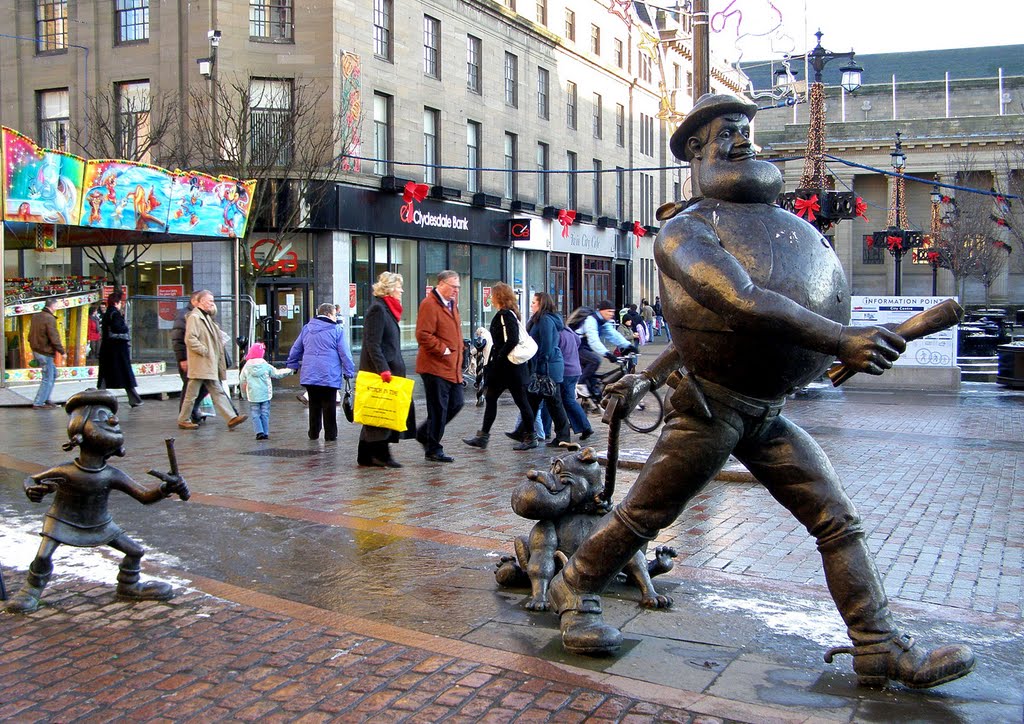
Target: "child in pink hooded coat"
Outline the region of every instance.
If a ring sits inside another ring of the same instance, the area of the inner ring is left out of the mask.
[[[250,402],[250,414],[257,440],[269,440],[269,426],[270,402],[273,396],[272,380],[282,378],[294,372],[289,368],[275,368],[264,359],[265,345],[261,343],[255,343],[249,348],[244,366],[240,372],[239,379],[242,394]]]

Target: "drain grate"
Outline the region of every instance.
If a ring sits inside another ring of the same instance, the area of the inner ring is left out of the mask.
[[[297,458],[320,454],[322,451],[319,449],[294,449],[272,448],[266,448],[257,450],[242,452],[243,455],[264,456],[283,458]]]

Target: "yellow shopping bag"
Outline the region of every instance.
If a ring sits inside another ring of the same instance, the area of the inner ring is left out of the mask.
[[[404,432],[407,428],[407,419],[412,399],[414,380],[396,376],[392,376],[390,383],[385,383],[378,374],[366,371],[359,371],[356,378],[354,420],[355,424],[361,424]]]

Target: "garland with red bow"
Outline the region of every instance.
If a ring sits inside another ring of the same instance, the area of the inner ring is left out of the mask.
[[[794,203],[796,214],[812,224],[816,220],[815,212],[820,212],[821,209],[818,197],[816,194],[806,199],[797,198]]]
[[[557,218],[562,227],[562,237],[569,237],[569,228],[574,222],[576,215],[576,211],[572,210],[560,209]]]
[[[430,188],[427,184],[421,184],[410,181],[405,184],[403,195],[403,201],[409,203],[413,201],[422,202],[428,195]]]
[[[870,221],[866,215],[867,204],[862,197],[857,197],[855,203],[855,217],[862,217],[865,221],[870,222]]]
[[[636,248],[640,248],[640,238],[646,235],[646,230],[643,225],[641,225],[639,221],[634,221],[632,231],[636,238]]]

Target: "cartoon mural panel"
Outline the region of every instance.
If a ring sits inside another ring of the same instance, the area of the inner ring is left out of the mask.
[[[97,228],[232,238],[245,236],[256,180],[241,181],[227,176],[215,177],[195,171],[171,171],[151,165],[123,160],[86,160],[74,155],[38,147],[31,139],[5,126],[2,131],[4,220],[80,226]]]
[[[80,195],[85,163],[83,159],[67,153],[40,148],[31,139],[5,127],[2,134],[3,161],[4,220],[11,221],[54,223],[75,225],[80,220]]]

